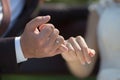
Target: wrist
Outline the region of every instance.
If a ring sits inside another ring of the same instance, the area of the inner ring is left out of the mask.
[[[24,41],[22,36],[21,35],[20,42],[20,43],[23,54],[25,58],[30,58],[28,54],[30,52],[27,52],[28,50],[25,43],[25,39]]]

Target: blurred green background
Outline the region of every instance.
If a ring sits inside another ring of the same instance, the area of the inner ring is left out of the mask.
[[[54,3],[60,3],[73,4],[83,4],[88,2],[90,0],[47,0],[47,2]]]
[[[0,80],[96,80],[95,77],[90,77],[83,79],[79,79],[73,76],[67,75],[3,75],[1,79]]]
[[[74,5],[78,4],[79,5],[90,4],[90,3],[98,1],[99,0],[44,0],[48,3],[61,3],[70,4],[68,5],[72,4]]]

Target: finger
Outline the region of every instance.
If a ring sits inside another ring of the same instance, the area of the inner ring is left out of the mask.
[[[54,46],[50,48],[52,48],[52,52],[56,51],[64,42],[64,38],[61,36],[59,36],[55,41],[53,45]]]
[[[92,57],[96,56],[95,55],[95,50],[94,49],[90,49],[89,47],[89,55]]]
[[[58,49],[52,54],[55,55],[63,53],[63,51],[59,49]]]
[[[41,25],[37,28],[39,28],[39,32],[40,31],[45,28],[44,24]],[[48,24],[48,23],[46,24],[53,26],[51,27],[55,28],[53,24]]]
[[[89,50],[87,45],[84,40],[81,36],[78,36],[76,39],[76,40],[80,46],[83,53],[88,64],[92,63],[91,62],[91,57],[89,55]]]
[[[43,24],[47,23],[50,19],[51,18],[48,14],[48,16],[40,16],[35,18],[28,23],[27,22],[26,28],[31,31],[34,31],[37,27],[42,25]]]
[[[59,48],[61,51],[66,52],[68,51],[68,48],[65,46],[67,45],[61,44]]]
[[[48,46],[53,46],[53,44],[54,44],[56,39],[59,35],[59,30],[58,29],[54,29],[54,31],[50,34],[48,42]]]
[[[74,55],[75,51],[71,44],[67,41],[66,45],[67,49],[63,54],[66,55],[70,56],[71,54],[69,53],[73,53]],[[59,49],[62,50],[62,49],[61,45]],[[75,55],[76,55],[76,54],[75,53]]]
[[[68,41],[69,41],[75,50],[75,52],[78,58],[81,62],[83,64],[85,64],[84,54],[82,52],[80,47],[76,41],[75,38],[71,37]]]
[[[77,59],[77,55],[75,51],[75,50],[71,44],[71,43],[68,42],[66,45],[68,49],[68,55],[71,59],[71,61],[72,61]]]
[[[68,42],[66,45],[68,49],[68,53],[75,53],[75,50],[74,49],[70,43]],[[75,55],[76,55],[77,54],[75,54]]]
[[[74,61],[76,61],[77,57],[74,49],[71,44],[67,41],[66,46],[68,49],[68,51],[62,53],[62,57],[67,61],[69,62]]]
[[[54,29],[54,26],[51,24],[46,24],[42,25],[45,26],[44,29],[43,28],[39,34],[39,36],[40,40],[41,40],[45,42],[49,39],[49,36],[53,33]]]
[[[68,49],[65,44],[61,44],[59,48],[56,48],[58,49],[54,52],[57,54],[58,52],[58,54],[62,53],[63,54],[69,51],[68,50]]]

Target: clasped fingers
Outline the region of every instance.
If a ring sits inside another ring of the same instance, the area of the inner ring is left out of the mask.
[[[77,36],[76,38],[72,37],[67,40],[66,45],[68,49],[68,52],[64,54],[64,58],[70,59],[71,61],[74,60],[72,61],[77,60],[79,61],[83,64],[87,64],[85,63],[90,64],[92,61],[91,56],[92,58],[95,54],[95,53],[94,49],[92,52],[91,49],[89,49],[85,41],[81,36]]]

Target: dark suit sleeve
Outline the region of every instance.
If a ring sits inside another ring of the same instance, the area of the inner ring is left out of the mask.
[[[15,51],[15,47],[14,38],[0,38],[0,72],[3,73],[12,73],[17,71],[17,64]]]

